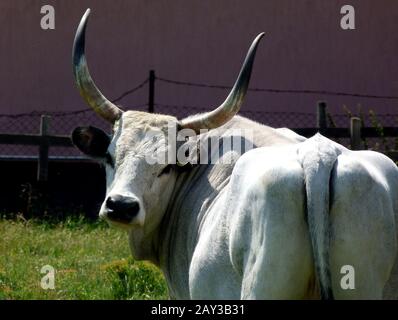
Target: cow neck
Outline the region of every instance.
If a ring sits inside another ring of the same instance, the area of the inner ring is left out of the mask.
[[[216,198],[228,183],[235,162],[228,164],[201,164],[194,167],[189,171],[180,173],[176,181],[172,196],[161,224],[157,238],[158,258],[159,265],[163,272],[168,283],[170,296],[181,298],[189,298],[188,277],[190,264],[198,238],[199,233],[207,212]]]

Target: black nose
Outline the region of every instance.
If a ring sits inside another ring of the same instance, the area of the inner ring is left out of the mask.
[[[129,222],[138,214],[139,210],[139,203],[136,198],[119,195],[113,195],[108,197],[106,201],[106,205],[107,217],[112,220],[116,221],[125,222]]]

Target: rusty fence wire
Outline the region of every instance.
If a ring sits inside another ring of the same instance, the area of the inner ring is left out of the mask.
[[[49,114],[51,117],[49,132],[53,135],[69,135],[75,127],[92,125],[101,128],[110,133],[110,125],[97,116],[91,109],[76,112],[52,113],[38,112],[11,116],[7,115],[0,115],[0,133],[9,134],[38,134],[40,126],[40,118],[42,114]],[[304,128],[316,126],[316,113],[282,112],[266,112],[245,110],[239,113],[242,115],[249,118],[272,127]],[[391,114],[370,116],[370,115],[361,116],[365,126],[379,127],[382,135],[382,127],[394,127],[398,126],[398,114],[395,115]],[[158,113],[174,115],[184,117],[189,115],[207,111],[203,108],[160,104],[155,104],[155,111]],[[33,146],[11,145],[0,145],[0,156],[37,156],[37,147]],[[351,114],[340,114],[328,115],[328,127],[348,127]],[[393,138],[379,139],[369,139],[367,147],[370,149],[382,149],[383,146],[387,145],[389,149],[395,149],[396,139]],[[50,147],[50,156],[68,157],[79,156],[79,152],[73,148],[65,147]],[[337,141],[344,144],[346,141]]]
[[[39,134],[41,115],[49,115],[51,119],[49,131],[51,135],[69,135],[75,127],[91,125],[99,127],[109,132],[110,128],[108,124],[97,116],[90,108],[81,110],[58,112],[35,111],[30,113],[11,115],[0,114],[0,134]],[[380,129],[381,138],[371,139],[364,144],[367,148],[381,151],[385,148],[392,149],[398,149],[397,138],[382,138],[382,127],[398,127],[398,114],[388,114],[378,115],[371,112],[363,113],[346,110],[343,114],[328,114],[328,126],[345,128],[349,126],[351,116],[359,116],[362,120],[362,125],[376,127]],[[272,127],[305,128],[316,127],[316,114],[315,109],[316,101],[314,101],[314,113],[252,111],[264,109],[259,107],[247,106],[239,114]],[[132,109],[146,111],[152,109],[157,113],[174,115],[180,118],[194,114],[209,111],[205,107],[186,105],[175,105],[164,103],[154,103],[153,105],[145,104],[130,107]],[[173,85],[196,87],[208,90],[214,89],[223,90],[230,90],[228,86],[194,83],[172,80],[154,76],[154,71],[151,71],[153,76],[146,79],[129,90],[122,93],[112,101],[117,103],[125,97],[151,85],[154,86],[156,81],[163,82]],[[306,90],[286,90],[270,88],[251,88],[250,91],[268,92],[286,94],[321,94],[327,96],[352,96],[376,99],[397,100],[398,96],[382,96],[370,94]],[[0,157],[8,156],[19,157],[37,156],[37,147],[33,146],[11,145],[0,145]],[[75,148],[61,147],[50,147],[50,156],[61,157],[72,157],[81,155]],[[342,140],[337,142],[347,145],[346,141]]]

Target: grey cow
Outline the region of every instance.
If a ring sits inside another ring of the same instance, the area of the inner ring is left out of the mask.
[[[82,96],[94,111],[113,125],[112,137],[95,127],[78,127],[72,134],[72,140],[81,151],[103,163],[106,169],[107,191],[99,216],[128,231],[131,250],[135,258],[148,260],[160,267],[164,274],[172,297],[180,299],[295,299],[322,298],[327,299],[384,298],[396,298],[397,256],[398,171],[394,163],[382,154],[368,151],[351,151],[318,134],[308,140],[287,129],[274,129],[236,115],[243,101],[248,86],[256,49],[262,34],[257,37],[250,48],[236,82],[225,102],[213,111],[179,120],[172,116],[133,111],[124,112],[110,101],[98,90],[89,73],[84,53],[85,33],[89,9],[78,26],[73,49],[73,65],[76,82]],[[166,149],[167,159],[172,159],[169,146],[174,142],[178,150],[197,150],[197,157],[182,161],[149,162],[147,156]],[[355,272],[355,288],[345,289],[341,284],[343,266],[351,266]],[[173,140],[169,133],[172,126],[178,134],[185,130],[192,133],[183,140]],[[209,150],[208,145],[216,146],[218,162],[209,161],[215,150]],[[247,143],[252,146],[248,150],[240,148]],[[234,140],[240,142],[232,145],[225,142]]]

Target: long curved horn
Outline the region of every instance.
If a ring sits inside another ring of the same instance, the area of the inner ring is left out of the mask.
[[[85,32],[90,11],[90,9],[87,9],[81,20],[77,29],[73,45],[72,57],[73,61],[73,71],[76,83],[82,97],[94,111],[107,121],[113,123],[122,116],[123,111],[107,99],[100,91],[95,84],[90,75],[85,56]]]
[[[242,104],[248,88],[253,64],[258,44],[264,33],[260,33],[254,40],[251,45],[248,52],[236,81],[227,98],[219,107],[212,111],[207,113],[182,120],[182,128],[189,128],[194,130],[195,132],[200,133],[200,129],[211,129],[219,127],[229,121],[239,110]]]

